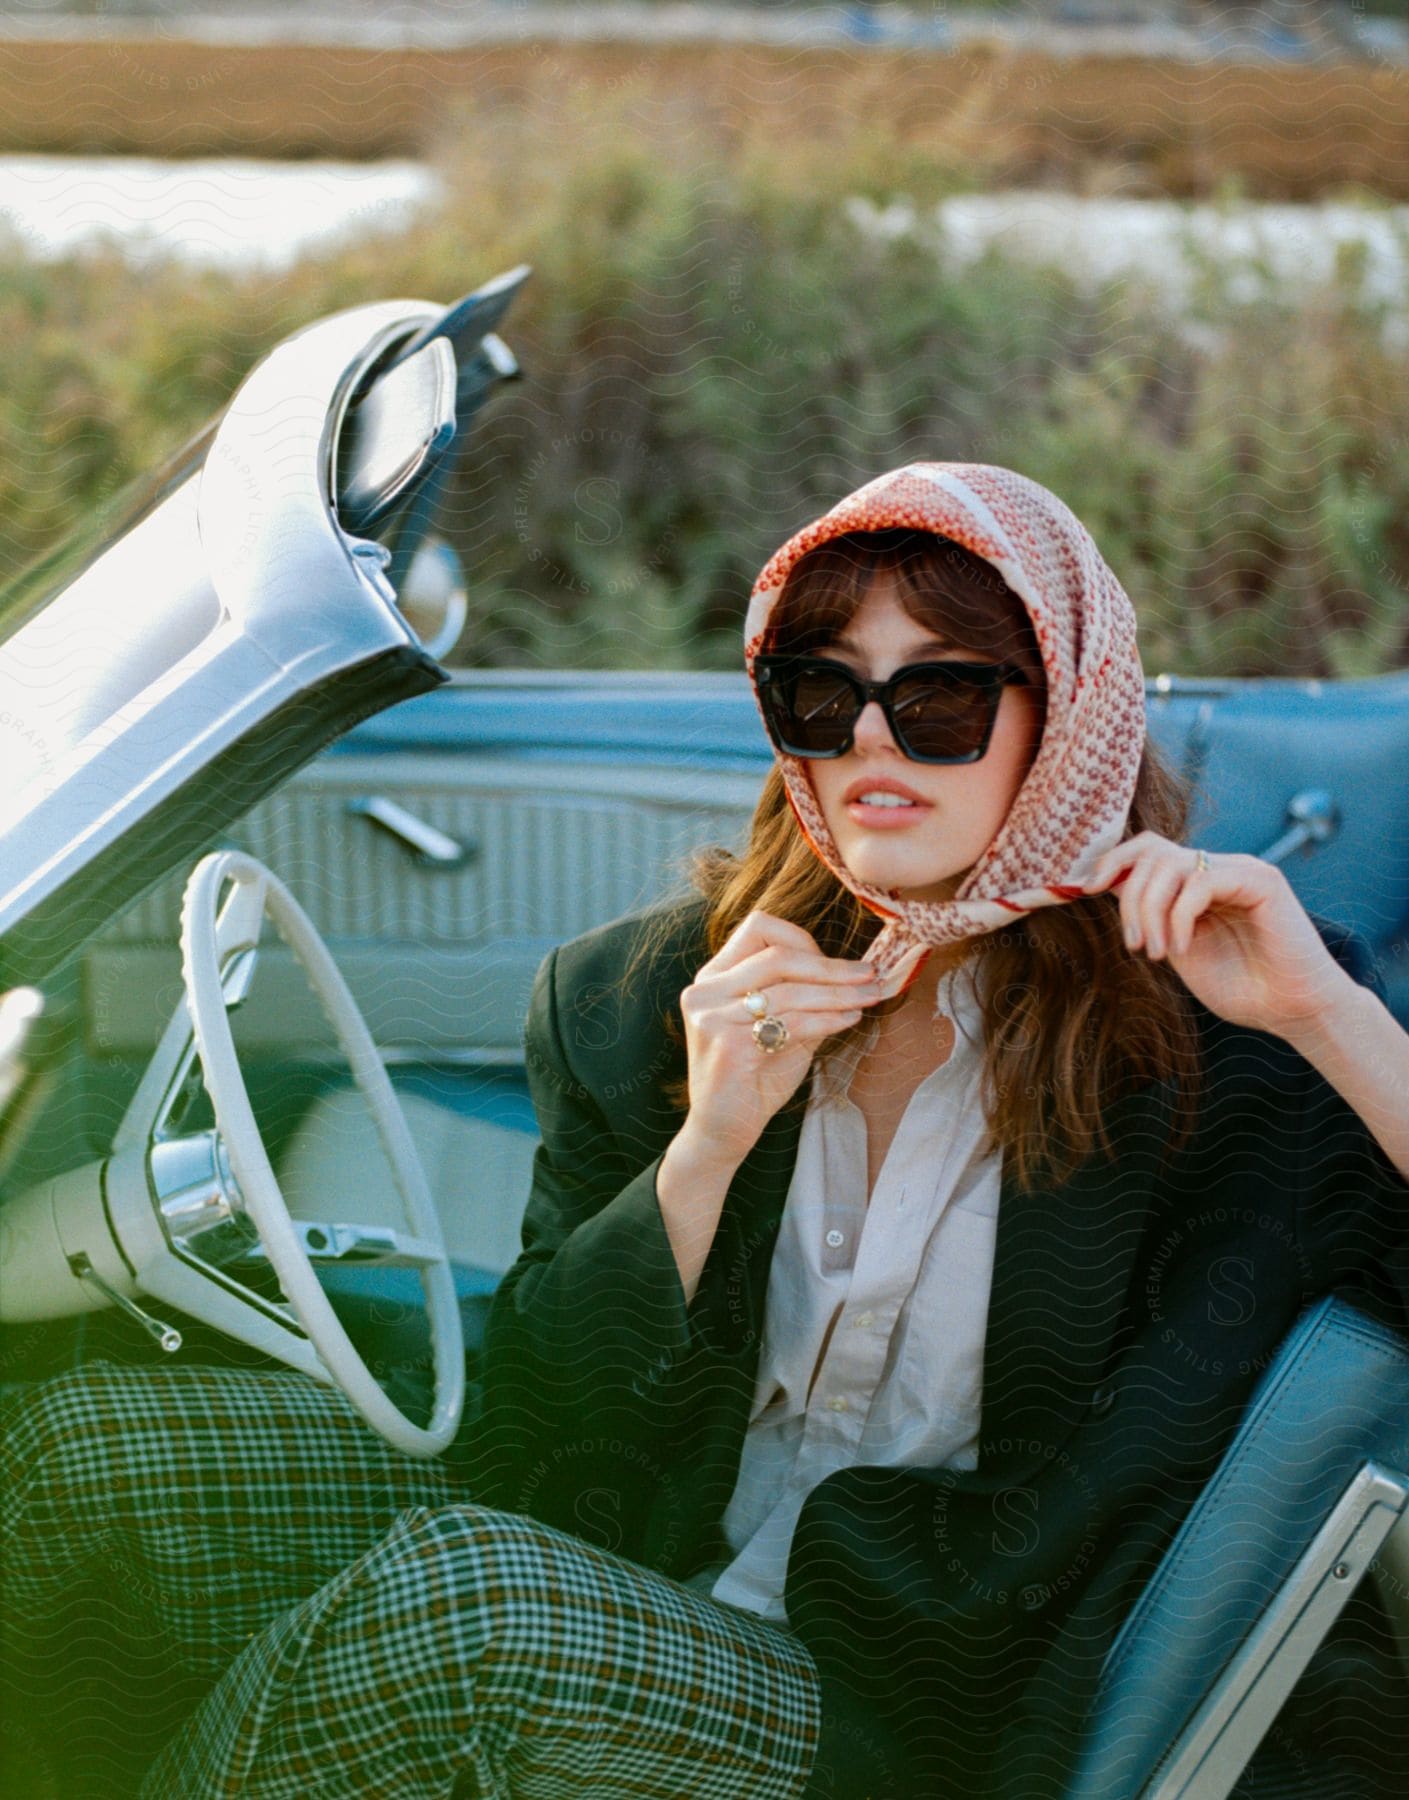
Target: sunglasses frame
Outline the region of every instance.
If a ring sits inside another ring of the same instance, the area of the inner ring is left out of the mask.
[[[929,661],[905,665],[885,681],[870,681],[844,665],[822,656],[800,654],[761,657],[754,671],[765,724],[774,747],[782,753],[809,760],[831,760],[846,754],[853,748],[855,725],[871,699],[879,703],[894,741],[908,760],[931,765],[967,763],[980,761],[987,752],[1004,684],[1029,685],[1025,672],[1010,663],[939,662]],[[893,712],[895,689],[903,680],[932,671],[959,675],[962,684],[983,691],[989,707],[981,741],[975,751],[959,756],[936,757],[916,755],[909,747]],[[851,690],[856,704],[842,745],[832,750],[798,749],[785,742],[767,696],[773,680],[808,667],[821,669],[840,678]]]

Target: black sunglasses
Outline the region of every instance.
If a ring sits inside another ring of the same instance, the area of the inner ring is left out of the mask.
[[[851,750],[855,723],[872,698],[880,704],[895,741],[907,757],[917,762],[940,764],[978,761],[985,755],[1005,683],[1027,684],[1028,678],[1019,668],[1007,663],[935,662],[906,665],[882,683],[865,680],[843,665],[819,656],[762,657],[754,669],[764,719],[776,749],[803,758],[835,758]]]

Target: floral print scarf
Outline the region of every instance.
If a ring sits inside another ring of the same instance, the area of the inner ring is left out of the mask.
[[[921,460],[870,480],[790,537],[766,562],[751,591],[745,622],[745,661],[758,700],[754,664],[769,647],[768,620],[790,569],[807,550],[846,532],[905,526],[941,534],[989,561],[1023,602],[1031,618],[1047,678],[1047,711],[1041,746],[1002,826],[950,901],[909,901],[856,880],[842,862],[815,795],[806,759],[775,751],[798,824],[817,855],[863,904],[887,921],[866,953],[892,993],[911,983],[930,948],[997,928],[1041,907],[1081,897],[1083,879],[1098,855],[1123,840],[1145,740],[1144,681],[1132,604],[1084,526],[1061,500],[1037,482],[1003,466]]]

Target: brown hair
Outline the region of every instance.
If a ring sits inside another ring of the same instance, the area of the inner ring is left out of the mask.
[[[1042,1166],[1059,1183],[1100,1144],[1114,1156],[1101,1111],[1127,1088],[1152,1079],[1174,1077],[1179,1091],[1170,1149],[1183,1143],[1193,1128],[1201,1078],[1197,1028],[1186,988],[1171,967],[1124,946],[1117,890],[1039,910],[1002,929],[967,939],[959,951],[984,1018],[983,1099],[989,1128],[985,1151],[1010,1150],[1013,1177],[1027,1190]],[[963,646],[1015,662],[1045,702],[1045,672],[1027,608],[990,563],[953,541],[923,530],[893,529],[839,535],[797,559],[770,618],[769,649],[802,650],[820,647],[850,623],[880,569],[892,571],[905,610],[918,624]],[[751,911],[761,910],[803,926],[828,956],[860,959],[884,922],[842,884],[805,841],[776,763],[765,779],[742,856],[717,844],[696,848],[685,858],[683,880],[707,901],[705,936],[712,957]],[[1146,738],[1126,835],[1148,830],[1182,842],[1193,791]],[[662,946],[674,928],[671,910],[665,908],[644,930],[620,987]],[[903,1005],[901,996],[868,1008],[859,1023],[824,1040],[819,1055],[865,1035],[870,1019]],[[664,1090],[671,1105],[688,1106],[688,1084],[681,1079]],[[664,1021],[674,1043],[685,1041],[676,1006]]]

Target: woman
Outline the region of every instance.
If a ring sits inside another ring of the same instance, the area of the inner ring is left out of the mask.
[[[1273,866],[1181,847],[1184,796],[1147,744],[1132,608],[1086,532],[1056,497],[1018,474],[986,465],[912,464],[866,485],[787,541],[759,575],[746,620],[746,661],[777,756],[744,855],[706,854],[691,895],[573,939],[539,968],[524,1041],[541,1136],[519,1258],[494,1297],[481,1408],[445,1469],[397,1458],[300,1377],[186,1375],[182,1400],[120,1370],[67,1376],[22,1421],[39,1440],[16,1544],[31,1605],[56,1588],[95,1524],[160,1577],[168,1631],[224,1674],[145,1781],[144,1796],[409,1795],[1055,1795],[1104,1646],[1232,1431],[1255,1378],[1303,1303],[1336,1281],[1409,1324],[1409,1135],[1392,1102],[1409,1074],[1409,1040],[1383,1006],[1357,940],[1313,925]],[[116,1445],[93,1427],[103,1407],[122,1417]]]

